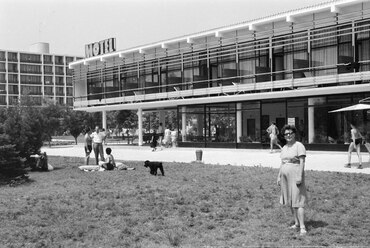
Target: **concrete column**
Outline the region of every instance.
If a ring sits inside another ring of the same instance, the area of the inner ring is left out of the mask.
[[[182,107],[182,129],[181,127],[182,140],[183,142],[186,141],[186,123],[187,125],[186,120],[186,107]]]
[[[165,111],[163,110],[159,110],[159,123],[157,124],[162,123],[163,123],[163,127],[166,127],[165,118]]]
[[[102,112],[102,129],[103,127],[106,131],[107,129],[107,119],[106,112],[104,109]]]
[[[241,143],[240,138],[242,135],[242,105],[241,103],[237,103],[236,107],[236,135],[237,143]]]
[[[314,121],[315,121],[314,115],[314,111],[315,105],[320,105],[325,103],[325,97],[318,97],[314,98],[309,98],[308,101],[308,141],[309,145],[310,143],[314,143],[315,131]]]
[[[143,145],[143,133],[142,116],[142,110],[143,109],[139,108],[137,113],[138,117],[138,145],[141,146]]]
[[[204,114],[197,114],[197,136],[204,136],[205,134],[203,133],[204,129],[203,131],[204,127]]]
[[[314,107],[308,107],[308,142],[309,144],[314,143],[315,130],[314,127]]]

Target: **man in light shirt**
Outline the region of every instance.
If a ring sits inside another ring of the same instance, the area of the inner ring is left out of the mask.
[[[99,162],[99,153],[100,155],[101,162],[105,160],[104,157],[103,143],[105,138],[105,136],[104,132],[100,132],[99,126],[96,126],[95,130],[96,131],[91,134],[91,136],[93,144],[93,148],[95,155],[96,163],[98,166]]]

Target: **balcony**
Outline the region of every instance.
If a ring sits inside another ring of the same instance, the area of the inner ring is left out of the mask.
[[[236,78],[232,85],[223,85],[220,79],[216,87],[201,88],[191,87],[184,87],[186,90],[181,90],[181,87],[174,86],[174,91],[149,94],[142,94],[142,89],[133,90],[134,94],[135,95],[107,98],[102,97],[101,94],[89,95],[90,101],[87,96],[75,97],[74,106],[75,109],[98,106],[124,104],[135,104],[145,102],[157,102],[165,100],[179,100],[206,97],[222,96],[229,97],[230,101],[233,101],[233,96],[248,95],[253,95],[278,91],[281,92],[287,92],[292,91],[297,92],[300,90],[314,88],[338,86],[352,84],[356,84],[356,82],[370,82],[370,71],[364,71],[366,72],[348,73],[322,76],[280,80],[256,83],[242,84],[244,83],[235,83],[241,78]],[[189,84],[204,83],[206,82],[194,82]],[[211,83],[215,86],[215,81]],[[245,101],[249,98],[245,97]]]

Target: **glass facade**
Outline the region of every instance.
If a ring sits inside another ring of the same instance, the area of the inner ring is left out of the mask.
[[[138,94],[153,94],[180,90],[222,87],[236,84],[251,84],[258,88],[258,83],[298,79],[332,75],[361,71],[366,71],[370,68],[369,61],[369,47],[370,41],[368,21],[360,20],[326,27],[316,28],[291,34],[276,35],[269,38],[263,38],[250,41],[242,36],[236,36],[232,39],[224,40],[225,44],[216,44],[208,43],[207,48],[202,50],[193,48],[190,52],[188,48],[179,49],[178,54],[162,56],[158,51],[158,57],[153,59],[139,59],[134,56],[123,60],[115,59],[106,63],[95,62],[89,66],[88,72],[76,70],[74,76],[76,82],[87,79],[87,94],[90,99],[102,99],[114,96],[128,96]],[[40,66],[24,65],[20,68],[22,72],[40,73]],[[56,74],[64,74],[64,68],[55,66]],[[358,67],[348,68],[347,63],[358,62]],[[50,69],[45,68],[46,72],[51,73]],[[331,82],[327,85],[322,86],[332,86]]]

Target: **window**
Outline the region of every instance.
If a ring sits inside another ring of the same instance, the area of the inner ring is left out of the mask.
[[[41,86],[42,80],[41,82],[41,77],[39,76],[25,75],[21,75],[20,80],[21,78],[21,84],[40,84]]]
[[[13,94],[17,95],[19,94],[18,85],[13,85],[9,84],[8,87],[8,92],[9,94]]]
[[[44,84],[47,85],[53,85],[53,77],[51,76],[44,76]]]
[[[206,105],[206,125],[205,134],[207,142],[217,142],[236,143],[236,112],[235,103],[227,103],[223,104]]]
[[[57,87],[55,88],[56,92],[56,95],[59,96],[64,96],[64,88],[62,87]]]
[[[144,88],[145,86],[145,93],[147,94],[158,93],[159,91],[158,69],[157,63],[153,62],[152,63],[148,63],[145,67],[145,68],[140,71],[140,76],[141,86],[142,84]]]
[[[72,86],[72,77],[66,77],[66,85],[68,86]]]
[[[337,40],[336,36],[337,30],[334,26],[330,28],[326,28],[313,31],[311,39],[312,40],[311,45],[312,49],[311,51],[312,61],[312,65],[315,69],[314,74],[316,76],[328,75],[332,75],[337,73],[337,63],[338,59],[337,46]]]
[[[8,77],[8,82],[11,83],[18,83],[18,75],[16,74],[9,74]]]
[[[41,63],[41,55],[35,54],[30,54],[20,53],[20,60],[21,62],[32,63]]]
[[[8,53],[8,61],[15,62],[19,61],[18,60],[18,54],[17,53],[9,52]]]
[[[21,94],[24,95],[40,95],[42,94],[41,89],[41,87],[39,86],[22,86],[21,89]]]
[[[41,66],[37,65],[23,64],[21,64],[20,67],[20,72],[22,73],[37,74],[41,74]]]
[[[242,136],[240,137],[236,137],[238,138],[240,142],[244,142],[248,143],[255,142],[261,142],[261,137],[260,122],[261,124],[260,115],[260,102],[258,101],[255,101],[251,102],[246,102],[242,103]]]
[[[360,71],[369,71],[370,69],[370,62],[368,62],[370,59],[370,33],[369,29],[370,21],[363,21],[356,24],[356,46],[357,55],[358,61],[366,61],[360,64]]]
[[[66,57],[66,63],[67,65],[75,60],[74,59],[73,57],[72,57]]]
[[[17,73],[18,71],[18,65],[14,63],[8,63],[8,71],[11,72]]]
[[[55,67],[55,74],[58,75],[64,75],[64,67],[56,66]]]
[[[1,73],[0,74],[0,83],[6,83],[5,74]]]
[[[52,56],[50,55],[45,55],[43,56],[44,60],[44,64],[53,64]]]
[[[44,66],[44,74],[53,74],[53,67],[51,66]]]
[[[54,87],[46,86],[44,88],[44,95],[54,95],[53,88]]]
[[[55,81],[56,79],[55,84],[58,85],[64,85],[64,78],[62,77],[55,77]]]
[[[63,65],[64,63],[64,61],[63,56],[55,56],[55,64],[59,65]]]
[[[0,51],[0,61],[6,61],[6,55],[5,57],[6,53],[4,51]]]

